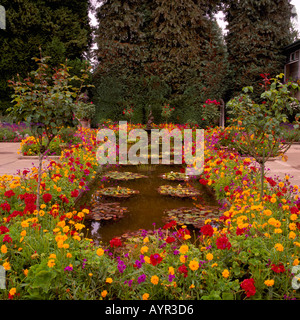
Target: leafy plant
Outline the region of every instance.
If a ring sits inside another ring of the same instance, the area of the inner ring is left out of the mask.
[[[272,83],[267,79],[267,75],[263,75],[265,78],[265,84],[270,82],[270,86],[265,86],[265,92],[261,95],[262,103],[255,103],[251,98],[249,93],[253,93],[253,87],[245,87],[242,94],[229,101],[228,105],[231,109],[231,113],[235,116],[231,123],[237,128],[235,141],[242,141],[238,146],[245,154],[251,156],[260,164],[261,174],[261,199],[263,196],[263,192],[264,170],[266,161],[271,157],[282,155],[290,148],[292,141],[286,144],[282,144],[283,141],[284,129],[281,124],[287,122],[287,114],[293,112],[292,107],[293,102],[299,104],[298,100],[291,95],[289,88],[290,87],[294,90],[299,90],[299,84],[290,82],[284,84],[280,82],[284,74],[280,74],[276,78],[272,79]],[[293,127],[298,129],[298,124]]]
[[[75,125],[76,121],[74,117],[74,105],[83,95],[81,92],[88,75],[89,66],[86,62],[86,69],[83,69],[81,78],[76,76],[70,77],[69,71],[70,67],[66,64],[53,70],[50,69],[47,62],[51,57],[42,57],[42,54],[40,58],[33,58],[38,65],[37,70],[31,72],[28,78],[22,80],[19,76],[17,80],[10,80],[9,83],[15,93],[12,95],[14,106],[8,109],[12,117],[17,121],[21,121],[25,120],[30,127],[33,135],[38,143],[39,167],[37,189],[37,196],[36,205],[39,210],[40,194],[40,188],[42,169],[42,161],[47,152],[49,146],[51,142],[57,134],[62,126]],[[80,87],[74,87],[69,84],[74,80],[81,82]]]

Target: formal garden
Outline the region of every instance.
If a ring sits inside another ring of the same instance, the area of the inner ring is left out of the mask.
[[[40,16],[35,3],[26,0],[21,11],[15,2],[6,1],[8,33],[0,34],[3,55],[0,66],[3,77],[0,82],[0,143],[18,143],[23,159],[37,159],[37,164],[14,175],[0,175],[0,299],[5,300],[247,300],[300,300],[300,186],[294,185],[289,174],[282,177],[266,175],[266,161],[287,158],[286,153],[293,144],[300,142],[299,81],[288,80],[283,73],[282,48],[296,37],[289,28],[292,15],[288,0],[278,4],[268,1],[262,6],[251,6],[240,23],[235,18],[245,12],[248,0],[235,6],[229,1],[211,1],[206,7],[205,2],[187,1],[181,6],[180,1],[129,1],[128,5],[118,1],[106,1],[95,11],[102,29],[93,30],[97,40],[96,63],[86,53],[91,45],[92,33],[87,17],[92,1],[43,2]],[[213,15],[222,9],[228,22],[228,34],[224,38]],[[36,27],[15,25],[11,22],[18,17],[22,25],[22,12]],[[252,24],[250,49],[252,57],[243,45]],[[21,29],[35,35],[20,45]],[[282,26],[271,25],[277,16],[283,19]],[[23,49],[8,50],[9,40]],[[262,34],[275,38],[269,42],[259,38]],[[235,30],[245,30],[245,38],[234,38],[242,33]],[[268,21],[268,28],[260,21]]]

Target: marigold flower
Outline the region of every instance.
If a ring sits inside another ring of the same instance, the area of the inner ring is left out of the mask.
[[[151,283],[155,285],[157,285],[159,281],[159,277],[155,275],[151,277]]]
[[[191,262],[190,260],[189,267],[192,271],[194,271],[198,270],[199,266],[199,264],[196,260],[192,260]]]
[[[4,262],[2,266],[3,266],[4,269],[8,271],[9,270],[11,269],[10,263],[8,262]]]
[[[1,253],[5,254],[6,252],[7,254],[7,249],[6,245],[2,245],[1,248]]]
[[[28,273],[28,269],[24,269],[23,272],[26,277],[27,277]]]
[[[290,231],[289,235],[289,239],[293,239],[292,240],[296,238],[296,234],[292,231]]]
[[[104,254],[104,250],[102,248],[98,248],[96,252],[96,253],[98,256],[102,256]]]
[[[49,268],[50,268],[54,267],[55,263],[56,262],[52,259],[51,258],[48,262],[48,264],[47,264]]]
[[[110,285],[113,281],[113,279],[111,278],[107,278],[106,281],[106,283],[110,283]]]
[[[209,253],[206,255],[206,259],[209,261],[211,261],[213,258],[213,254]]]
[[[275,244],[274,248],[278,251],[282,252],[284,249],[284,248],[280,243],[276,243],[278,244]]]
[[[107,290],[103,290],[101,293],[101,295],[104,299],[106,297],[108,293]]]
[[[189,248],[187,245],[182,245],[179,250],[180,253],[182,254],[186,254],[188,252]]]
[[[293,262],[293,266],[295,266],[299,265],[299,260],[297,257]]]
[[[144,293],[142,297],[143,300],[148,300],[149,296],[149,294],[148,293]]]
[[[297,214],[293,214],[290,216],[290,220],[294,221],[298,219],[298,218]]]
[[[16,292],[16,288],[11,288],[9,292],[10,295],[13,296],[14,296]]]
[[[147,246],[143,246],[142,248],[141,246],[140,252],[143,254],[147,252],[148,252],[148,247]]]
[[[224,269],[222,273],[222,275],[224,278],[228,278],[230,273],[228,270],[229,269]]]
[[[49,259],[56,259],[56,254],[50,254]]]
[[[274,280],[266,280],[265,279],[264,284],[270,287],[274,285]]]

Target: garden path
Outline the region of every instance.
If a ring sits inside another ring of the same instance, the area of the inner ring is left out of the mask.
[[[22,171],[26,169],[29,169],[35,166],[37,167],[38,165],[38,159],[32,159],[34,158],[26,159],[25,159],[18,154],[18,150],[20,149],[20,143],[12,143],[7,142],[3,143],[0,143],[0,176],[5,175],[17,175],[18,170]],[[47,164],[48,160],[45,160],[45,165]]]
[[[38,165],[38,160],[33,158],[27,159],[19,155],[18,151],[20,147],[20,143],[9,143],[0,143],[0,176],[5,174],[12,175],[17,175],[18,170],[22,170],[31,168]],[[288,160],[285,162],[281,160],[277,160],[269,161],[265,164],[267,169],[268,167],[267,176],[271,177],[278,176],[283,179],[287,173],[288,175],[289,173],[291,184],[300,186],[300,145],[294,144],[287,152]],[[45,160],[45,165],[46,165],[49,160]]]

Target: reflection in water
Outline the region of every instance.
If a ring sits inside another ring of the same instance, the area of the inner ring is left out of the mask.
[[[201,191],[201,195],[197,199],[185,198],[178,198],[169,196],[161,195],[157,191],[159,187],[166,184],[176,186],[180,183],[184,187],[187,182],[177,181],[170,181],[162,179],[161,175],[167,172],[180,170],[180,166],[159,165],[143,166],[124,166],[111,169],[112,170],[138,172],[148,176],[148,178],[137,179],[128,181],[117,181],[113,180],[107,181],[102,181],[99,178],[99,183],[92,188],[80,201],[81,206],[88,207],[93,192],[95,192],[103,183],[105,187],[110,186],[118,186],[127,187],[132,189],[139,190],[139,194],[126,199],[102,198],[101,202],[120,202],[121,207],[127,207],[128,209],[123,218],[117,221],[106,222],[102,221],[86,221],[86,225],[89,230],[87,236],[93,238],[96,242],[100,241],[107,242],[114,237],[118,236],[131,231],[137,231],[140,229],[153,230],[155,223],[155,229],[163,226],[162,218],[165,210],[169,210],[184,207],[194,207],[196,203],[201,205],[218,206],[216,201],[196,179],[189,180],[189,184]]]

